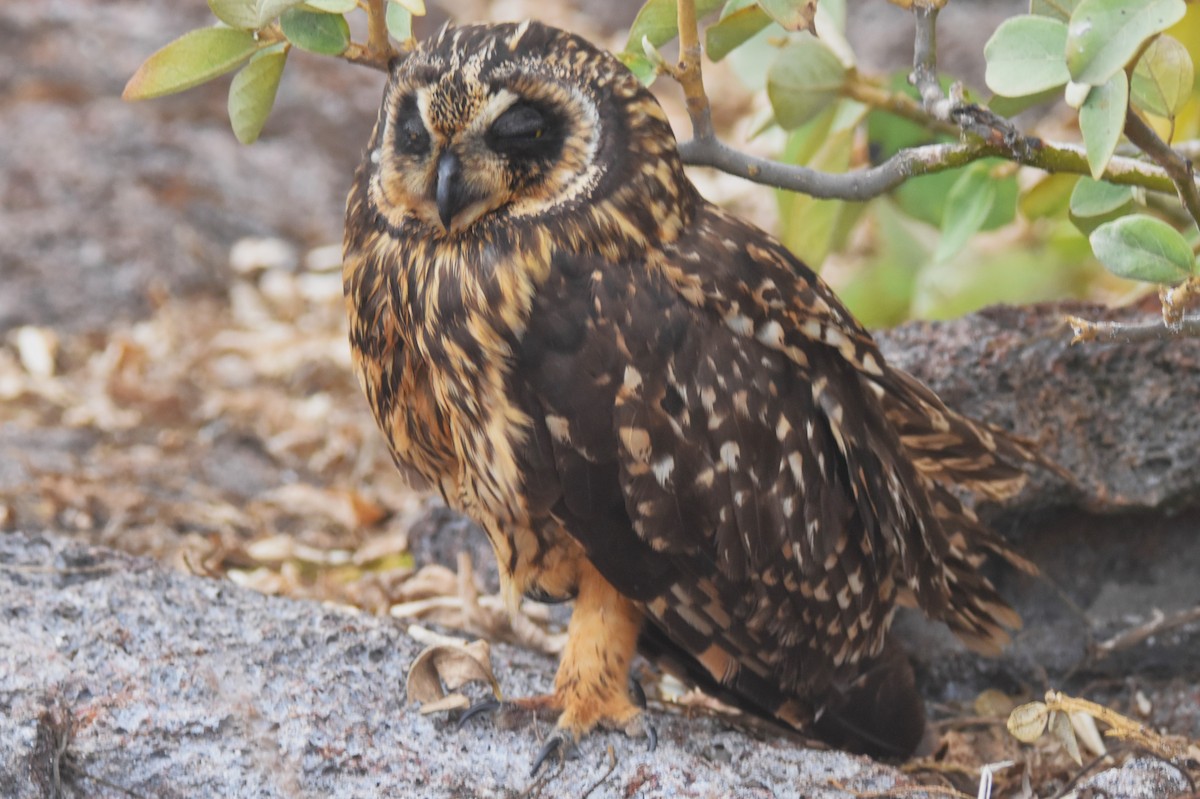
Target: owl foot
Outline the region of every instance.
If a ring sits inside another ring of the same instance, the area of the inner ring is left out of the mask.
[[[506,715],[511,714],[528,714],[536,718],[554,718],[562,709],[554,695],[546,694],[508,700],[484,699],[466,708],[458,718],[457,728],[461,729],[470,721],[479,716],[487,714]]]
[[[562,762],[578,754],[577,737],[568,730],[560,727],[548,738],[539,751],[531,767],[530,776],[534,777],[547,760],[556,754],[558,760]],[[627,724],[622,730],[628,737],[646,737],[648,750],[652,752],[656,750],[658,739],[655,727],[639,715],[633,723]]]

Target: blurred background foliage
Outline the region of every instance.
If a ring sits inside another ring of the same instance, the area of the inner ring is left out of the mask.
[[[1065,174],[1050,174],[995,158],[915,178],[868,202],[822,199],[776,190],[771,210],[752,200],[739,207],[740,189],[697,175],[710,200],[728,202],[774,232],[798,255],[826,278],[868,327],[890,326],[911,318],[945,319],[997,302],[1024,303],[1068,297],[1123,302],[1149,290],[1112,273],[1160,282],[1195,273],[1196,227],[1173,198]],[[791,164],[836,174],[879,164],[903,149],[960,139],[953,127],[922,114],[918,91],[908,84],[908,65],[883,74],[861,66],[853,35],[862,2],[839,0],[697,0],[719,130],[726,143]],[[1126,97],[1168,143],[1200,137],[1200,101],[1192,65],[1200,56],[1200,4],[1169,0],[1140,4],[1127,0],[1031,0],[1030,14],[1010,16],[988,43],[988,84],[1012,96],[992,95],[975,77],[943,72],[943,86],[1015,120],[1022,134],[1084,144],[1093,175],[1099,177],[1112,154],[1137,155],[1136,147],[1117,145],[1125,120]],[[290,48],[378,65],[383,24],[369,28],[363,44],[355,43],[347,17],[372,5],[350,0],[207,0],[222,25],[192,31],[151,56],[128,83],[126,97],[138,99],[180,91],[240,67],[229,88],[229,114],[237,137],[246,144],[255,141],[267,120]],[[647,83],[653,83],[674,58],[676,0],[647,0],[637,13],[619,57]],[[386,0],[386,30],[405,48],[426,31],[424,0]],[[1108,21],[1133,21],[1104,35],[1101,58],[1081,55],[1081,27],[1068,25],[1082,14],[1099,29]],[[687,125],[678,108],[678,87],[664,79],[655,89],[673,109],[677,132]],[[1138,210],[1175,225],[1142,219],[1087,240],[1097,228]],[[1141,263],[1147,247],[1177,254],[1157,271]],[[1133,265],[1117,266],[1103,248],[1120,249]],[[942,41],[954,42],[960,32],[943,23]],[[1098,251],[1111,272],[1101,268],[1092,251]]]

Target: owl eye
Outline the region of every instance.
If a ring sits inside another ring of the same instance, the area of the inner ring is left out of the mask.
[[[400,103],[396,116],[396,123],[395,146],[398,153],[406,155],[419,156],[427,154],[430,149],[430,138],[418,108],[415,95],[409,95]]]
[[[517,102],[500,115],[492,124],[486,135],[487,144],[497,153],[517,157],[549,156],[558,146],[560,137],[555,119],[549,114],[529,103]]]

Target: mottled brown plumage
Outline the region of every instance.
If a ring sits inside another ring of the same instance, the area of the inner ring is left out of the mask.
[[[1019,464],[1037,459],[1019,440],[954,413],[914,378],[888,366],[872,339],[813,273],[769,235],[704,201],[686,178],[667,119],[653,97],[615,59],[575,36],[533,23],[448,29],[393,66],[376,128],[348,201],[344,277],[354,359],[365,392],[399,464],[420,474],[488,532],[508,595],[577,599],[552,702],[561,712],[559,730],[575,738],[598,725],[643,732],[642,715],[627,694],[628,666],[640,636],[644,649],[728,700],[844,746],[881,753],[907,753],[921,736],[922,714],[907,661],[887,637],[895,606],[906,597],[980,651],[998,650],[1019,620],[976,569],[987,550],[1028,568],[959,501],[953,485],[1003,497],[1021,485]]]

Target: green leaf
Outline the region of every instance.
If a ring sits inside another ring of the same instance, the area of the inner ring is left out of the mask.
[[[414,16],[426,16],[426,8],[424,0],[392,0],[392,2],[396,2],[403,6]]]
[[[644,55],[625,51],[616,54],[617,58],[635,75],[642,84],[648,86],[653,83],[657,75],[657,69],[654,63]]]
[[[1017,97],[1006,97],[997,93],[985,103],[990,110],[1002,117],[1012,118],[1033,107],[1055,102],[1062,96],[1061,87],[1057,86],[1038,93]]]
[[[845,67],[835,54],[820,41],[810,36],[805,36],[791,43],[781,51],[768,72],[767,92],[778,123],[785,129],[794,129],[814,118],[837,99],[845,77]]]
[[[216,17],[231,27],[247,30],[261,29],[289,8],[299,5],[304,0],[208,0],[208,5]]]
[[[1079,123],[1085,147],[1088,162],[1093,178],[1099,179],[1103,174],[1120,138],[1124,126],[1128,103],[1128,85],[1126,73],[1119,71],[1102,86],[1093,87],[1079,111]]]
[[[1174,117],[1184,108],[1191,94],[1195,78],[1193,63],[1186,47],[1176,39],[1163,33],[1155,39],[1144,51],[1131,76],[1131,100],[1135,106],[1162,117]]]
[[[1124,208],[1133,202],[1133,192],[1130,186],[1119,185],[1083,177],[1078,180],[1071,194],[1069,206],[1071,214],[1077,217],[1084,218],[1103,216]]]
[[[887,197],[866,204],[867,212],[877,232],[875,245],[861,268],[854,271],[845,285],[839,287],[838,293],[855,317],[871,328],[896,325],[909,318],[916,281],[922,267],[929,263],[930,253],[924,241],[926,231],[923,226],[898,211]]]
[[[822,15],[826,17],[833,29],[844,36],[846,29],[847,13],[846,4],[846,0],[819,0],[818,5],[818,15]],[[819,33],[819,35],[824,35],[824,33]]]
[[[1031,0],[1030,9],[1031,14],[1050,17],[1066,22],[1080,0]]]
[[[1163,221],[1146,215],[1134,215],[1122,217],[1099,227],[1088,237],[1095,255],[1108,270],[1119,276],[1137,280],[1162,283],[1174,283],[1196,272],[1196,261],[1186,240],[1179,232]]]
[[[137,70],[127,83],[122,94],[123,99],[132,100],[148,99],[186,90],[234,69],[249,59],[258,50],[259,44],[251,32],[226,28],[206,28],[188,32],[151,55]]]
[[[280,19],[282,32],[289,41],[302,49],[322,55],[336,56],[345,51],[350,42],[350,33],[348,24],[342,16],[308,11],[300,8],[293,8],[285,12]]]
[[[236,74],[230,86],[228,105],[231,125],[237,139],[243,144],[249,144],[257,140],[272,108],[288,54],[286,47],[279,44],[256,54],[243,69]]]
[[[1067,26],[1061,21],[1047,17],[1024,15],[1005,20],[997,29],[985,46],[984,52],[987,64],[984,82],[997,94],[1013,97],[1032,95],[1064,85],[1071,78],[1063,55],[1067,36]]]
[[[751,0],[747,3],[736,3],[745,6],[731,10],[735,3],[730,3],[726,8],[718,22],[708,27],[705,32],[705,49],[708,56],[712,61],[720,61],[733,50],[771,24],[771,18]]]
[[[963,173],[951,188],[947,198],[940,239],[934,255],[935,262],[946,262],[962,249],[970,237],[981,229],[996,200],[996,185],[985,164],[974,164]]]
[[[308,10],[329,14],[344,14],[349,13],[357,8],[357,0],[303,0],[303,6]]]
[[[390,35],[398,41],[406,41],[412,39],[412,13],[404,6],[393,0],[387,3],[385,18],[387,28]]]
[[[816,12],[817,0],[757,0],[759,6],[776,22],[788,31],[798,31],[810,29]]]
[[[860,103],[844,101],[835,105],[808,124],[792,133],[782,159],[786,163],[806,166],[828,173],[844,173],[850,165],[856,131],[867,109]],[[804,262],[817,271],[833,247],[848,207],[844,200],[820,200],[804,194],[780,191],[776,194],[779,204],[783,243]]]
[[[1079,178],[1072,174],[1059,173],[1043,175],[1034,185],[1024,192],[1019,201],[1020,212],[1026,219],[1033,220],[1057,216],[1069,207],[1069,199]]]
[[[654,46],[659,47],[677,37],[677,0],[648,0],[639,12],[634,21],[624,51],[641,56],[643,52],[642,41],[645,36]],[[697,0],[695,4],[697,20],[714,11],[722,5],[722,0]]]
[[[1148,38],[1164,30],[1182,18],[1187,10],[1184,0],[1081,0],[1070,17],[1066,47],[1066,59],[1072,80],[1098,87],[1104,84],[1131,61]]]

